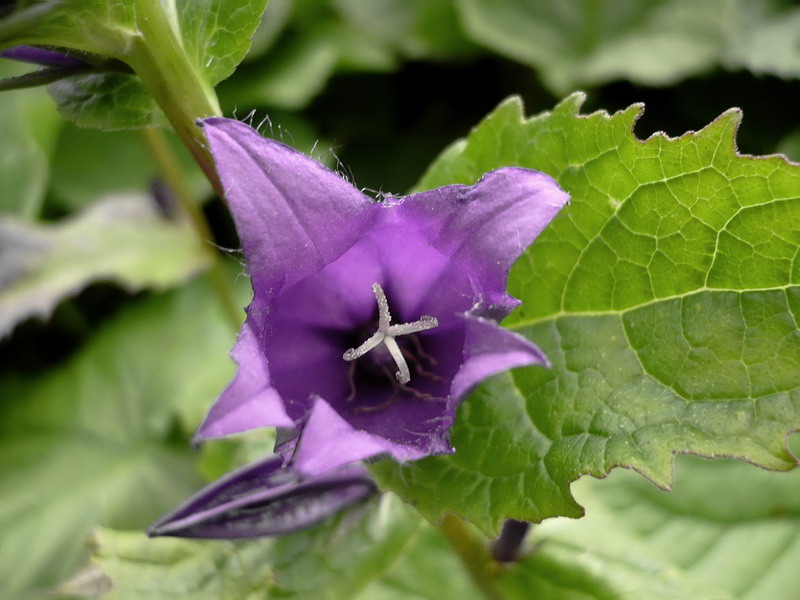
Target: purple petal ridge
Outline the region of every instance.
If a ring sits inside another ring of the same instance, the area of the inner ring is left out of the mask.
[[[394,443],[383,437],[355,429],[322,399],[317,397],[309,419],[305,426],[293,458],[293,465],[299,472],[309,475],[321,474],[346,464],[374,456],[386,454],[399,461],[406,461],[419,459],[431,453],[423,450]]]
[[[361,465],[350,465],[314,478],[303,477],[294,471],[282,467],[282,460],[277,456],[244,467],[229,474],[204,488],[151,526],[147,533],[151,536],[163,536],[229,539],[288,534],[310,527],[339,511],[372,495],[377,489]]]

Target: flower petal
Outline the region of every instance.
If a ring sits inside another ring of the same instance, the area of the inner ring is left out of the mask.
[[[282,288],[297,282],[335,260],[358,240],[376,214],[370,208],[373,202],[352,185],[319,163],[291,148],[274,140],[263,138],[249,126],[235,120],[211,117],[201,122],[210,144],[218,173],[226,190],[226,197],[239,234],[256,294],[274,295]]]
[[[451,387],[451,396],[455,398],[463,398],[482,380],[495,374],[517,367],[532,365],[549,366],[549,362],[541,350],[526,338],[502,328],[493,321],[468,314],[464,316],[466,323],[466,333],[464,347],[464,362],[454,378]]]
[[[488,173],[473,186],[452,185],[410,196],[401,200],[397,208],[411,224],[422,230],[435,248],[466,267],[485,300],[490,304],[504,304],[507,297],[505,291],[508,272],[514,262],[536,238],[567,202],[569,197],[550,176],[536,171],[514,167],[499,169]]]
[[[299,472],[306,475],[318,475],[346,464],[382,454],[388,454],[394,459],[401,462],[420,459],[430,453],[423,450],[394,443],[377,435],[355,429],[334,410],[324,399],[317,396],[310,415],[304,427],[293,458],[293,467]]]
[[[350,465],[315,478],[303,478],[293,471],[282,467],[282,458],[272,457],[232,472],[201,490],[165,516],[148,529],[148,535],[199,538],[243,538],[270,535],[281,535],[304,529],[313,525],[344,508],[369,496],[377,490],[361,465]]]
[[[272,426],[281,427],[292,427],[295,423],[286,413],[282,399],[272,384],[263,354],[249,325],[245,322],[232,352],[232,356],[239,366],[236,376],[213,405],[196,434],[194,440],[195,445],[207,438],[224,436],[255,428]]]

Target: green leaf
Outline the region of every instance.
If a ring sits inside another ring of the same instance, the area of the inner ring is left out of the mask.
[[[52,2],[45,0],[18,1],[11,13],[0,21],[0,43],[3,47],[24,44],[39,44],[72,48],[102,55],[113,56],[132,41],[136,35],[135,26],[136,7],[130,0],[73,0],[66,2]]]
[[[800,428],[800,277],[796,254],[800,243],[800,168],[779,157],[756,158],[736,155],[734,141],[739,111],[728,111],[703,130],[674,139],[658,134],[641,143],[630,131],[642,107],[633,106],[612,116],[600,112],[587,116],[577,114],[584,97],[576,93],[550,112],[526,120],[518,99],[507,100],[463,141],[448,149],[423,178],[420,188],[477,180],[482,173],[507,164],[535,168],[554,176],[573,200],[512,269],[508,288],[524,303],[504,324],[539,344],[553,363],[552,369],[526,368],[496,378],[461,406],[452,439],[457,454],[400,466],[384,460],[373,468],[383,484],[415,504],[430,520],[452,511],[494,534],[505,516],[535,522],[554,515],[581,516],[582,510],[569,495],[569,482],[586,473],[601,477],[616,465],[634,468],[663,488],[671,485],[673,452],[734,456],[770,469],[789,470],[799,463],[786,447],[787,433]]]
[[[473,53],[477,50],[464,36],[461,30],[453,0],[439,0],[435,3],[424,0],[374,0],[370,2],[362,2],[358,0],[341,0],[335,3],[335,8],[341,14],[348,25],[362,36],[370,36],[405,56],[412,59],[435,58],[440,60]]]
[[[800,586],[800,575],[795,567],[800,559],[800,547],[796,534],[800,519],[800,473],[780,474],[761,471],[733,461],[710,461],[689,457],[679,457],[674,490],[667,495],[632,473],[619,470],[603,481],[583,480],[575,485],[576,494],[587,507],[587,516],[579,521],[555,519],[533,529],[530,555],[502,579],[504,591],[523,590],[530,597],[573,598],[576,587],[585,594],[580,598],[702,598],[750,600],[792,597]]]
[[[110,587],[109,594],[102,596],[107,600],[150,600],[154,598],[190,598],[198,600],[253,600],[269,598],[264,588],[271,568],[265,558],[272,540],[249,541],[243,544],[224,541],[190,541],[166,538],[149,539],[144,534],[101,529],[94,534],[95,551],[93,561],[107,579],[106,588]],[[71,588],[81,591],[80,585]]]
[[[797,79],[800,75],[800,46],[797,41],[797,33],[800,26],[800,10],[788,3],[776,2],[745,2],[740,0],[741,9],[736,16],[736,29],[728,39],[726,50],[720,62],[729,69],[738,69],[745,68],[756,74],[771,75],[788,79]]]
[[[4,542],[0,547],[0,578],[3,582],[4,598],[15,598],[32,588],[42,589],[69,575],[85,557],[85,538],[93,524],[142,529],[201,485],[187,438],[175,426],[176,420],[191,416],[192,426],[230,378],[234,367],[227,354],[235,336],[207,283],[200,279],[180,291],[151,298],[122,312],[66,363],[45,374],[26,380],[9,376],[0,381],[0,471],[0,525]]]
[[[419,533],[410,541],[394,564],[390,567],[357,596],[357,600],[436,600],[447,599],[470,600],[485,600],[485,596],[478,589],[470,578],[462,564],[447,541],[437,528],[426,525],[421,527]]]
[[[118,193],[142,192],[147,190],[159,174],[159,169],[140,132],[136,131],[120,131],[112,132],[81,128],[67,123],[61,133],[53,153],[49,200],[69,212],[77,211],[102,196]],[[179,161],[193,197],[199,199],[210,197],[210,185],[185,147],[178,140],[174,134],[164,131],[174,154]],[[106,159],[111,156],[115,157],[113,161]]]
[[[345,600],[357,597],[366,599],[374,596],[358,593],[379,577],[389,586],[394,573],[407,573],[410,565],[397,564],[399,556],[418,549],[430,560],[433,552],[444,548],[437,533],[424,523],[416,513],[392,495],[355,506],[310,530],[269,540],[236,542],[215,541],[211,542],[159,539],[149,540],[144,535],[102,530],[98,532],[93,562],[110,582],[112,590],[107,599],[121,598],[133,600],[157,597],[228,598],[312,598],[324,600]],[[451,556],[444,563],[456,567],[452,577],[463,585],[464,577]],[[439,589],[457,589],[458,583],[453,586],[438,582]],[[438,577],[433,571],[434,564],[429,564],[427,576]],[[425,583],[411,583],[412,587],[425,587]],[[421,540],[418,535],[424,528],[427,533]]]
[[[48,90],[57,104],[60,114],[66,119],[81,127],[95,128],[113,131],[142,127],[163,123],[164,119],[158,110],[155,102],[142,83],[135,75],[119,73],[91,73],[65,78],[48,86]]]
[[[175,2],[82,0],[78,2],[48,3],[35,1],[19,8],[0,23],[0,44],[34,43],[74,49],[121,61],[133,69],[164,69],[153,81],[161,81],[172,76],[175,86],[199,80],[205,94],[213,96],[208,90],[231,74],[244,57],[268,0],[179,0]],[[80,126],[112,130],[142,127],[164,122],[155,100],[163,90],[148,89],[136,75],[112,70],[116,65],[103,63],[96,72],[66,78],[48,86],[62,114]],[[166,25],[155,34],[144,26],[162,20]],[[184,99],[191,104],[199,100],[195,98]],[[192,86],[190,94],[201,93]],[[184,79],[180,82],[174,81],[178,74]]]
[[[478,0],[459,0],[458,4],[466,31],[472,38],[493,50],[537,69],[546,85],[559,95],[583,86],[600,84],[617,79],[628,79],[646,85],[666,85],[722,64],[732,69],[749,68],[755,72],[790,77],[800,76],[800,51],[795,41],[800,10],[785,6],[777,0],[754,2],[741,0],[689,3],[666,0],[632,1],[603,0],[565,5],[557,0],[501,0],[489,3]]]
[[[353,598],[374,579],[384,573],[403,552],[424,524],[414,510],[402,503],[390,493],[380,499],[354,508],[307,531],[277,538],[271,552],[274,575],[274,595],[283,598],[342,600]]]
[[[243,59],[248,51],[251,39],[258,26],[268,0],[180,0],[170,6],[176,7],[176,18],[180,28],[180,36],[188,56],[198,70],[204,73],[206,81],[213,85],[229,76]]]
[[[274,52],[266,69],[259,64],[243,70],[239,77],[231,80],[231,86],[226,86],[221,93],[224,102],[229,105],[248,106],[265,102],[272,106],[292,110],[303,108],[311,99],[321,91],[328,79],[333,73],[340,55],[336,32],[325,26],[316,26],[304,35],[297,37]]]
[[[28,220],[34,219],[38,216],[46,190],[49,171],[48,159],[61,123],[47,96],[42,90],[31,89],[0,93],[0,129],[3,133],[0,144],[0,214],[12,214]],[[10,61],[2,60],[0,66],[0,80],[22,72],[11,65]]]
[[[289,25],[266,63],[252,63],[245,66],[220,92],[224,106],[268,105],[290,110],[302,109],[320,92],[333,74],[340,71],[384,72],[396,69],[404,58],[420,60],[428,57],[442,60],[476,54],[481,50],[465,38],[458,23],[455,7],[452,0],[427,1],[423,0],[339,0],[335,1],[295,2]],[[264,25],[270,24],[274,18],[277,27],[287,19],[286,6],[281,3],[268,8],[264,17]]]
[[[0,260],[0,337],[9,333],[17,323],[32,316],[47,317],[63,297],[75,294],[94,280],[112,280],[132,291],[146,287],[163,288],[182,281],[206,266],[208,257],[189,224],[173,222],[159,214],[153,200],[143,195],[106,197],[76,217],[55,225],[31,225],[12,218],[0,218],[0,229],[2,241]]]

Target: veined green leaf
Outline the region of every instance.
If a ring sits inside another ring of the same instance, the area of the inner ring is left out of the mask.
[[[35,0],[21,6],[0,22],[0,46],[32,43],[68,48],[112,58],[133,66],[137,55],[177,52],[185,53],[184,68],[193,71],[196,78],[209,88],[230,75],[245,56],[268,0],[141,0],[136,1],[74,0],[58,3]],[[64,116],[81,126],[112,130],[147,126],[164,122],[151,93],[135,74],[104,70],[66,78],[50,86],[50,90]],[[166,35],[174,37],[173,48],[166,47],[165,40],[146,40],[139,19],[145,5],[148,11],[162,11],[168,26]],[[163,47],[147,47],[160,43]]]
[[[272,542],[268,539],[238,543],[226,541],[205,541],[164,538],[149,539],[142,533],[126,532],[101,529],[92,536],[96,548],[92,562],[100,569],[93,574],[94,580],[105,578],[104,586],[108,591],[102,597],[108,600],[149,600],[155,598],[190,598],[198,600],[262,600],[270,597],[266,591],[266,583],[270,576],[270,566],[265,559]],[[76,582],[62,587],[74,592],[91,592],[91,588]]]
[[[586,473],[601,477],[616,465],[636,469],[664,488],[671,484],[674,452],[733,456],[770,469],[787,470],[797,466],[797,459],[786,447],[786,435],[800,426],[800,168],[779,157],[755,158],[736,154],[734,139],[739,111],[729,110],[702,131],[671,139],[658,133],[642,143],[630,131],[642,108],[637,105],[611,116],[599,112],[585,117],[577,113],[584,97],[576,93],[552,111],[526,120],[518,99],[505,102],[463,141],[448,149],[423,178],[420,188],[477,180],[482,173],[507,164],[535,168],[554,176],[573,200],[512,269],[509,288],[524,303],[504,324],[538,343],[553,363],[552,369],[528,368],[497,377],[462,405],[452,439],[457,454],[400,466],[384,461],[374,468],[382,483],[416,505],[432,520],[449,511],[468,518],[487,532],[496,532],[504,516],[535,522],[554,515],[581,516],[582,510],[569,495],[569,482]]]

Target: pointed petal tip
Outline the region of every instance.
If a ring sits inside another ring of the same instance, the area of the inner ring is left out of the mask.
[[[550,367],[550,362],[544,353],[532,342],[523,336],[503,328],[495,322],[467,312],[464,316],[467,326],[464,350],[465,360],[452,382],[451,393],[454,398],[463,398],[476,386],[489,377],[516,368],[530,366],[539,366]]]
[[[377,487],[361,464],[351,464],[316,477],[302,477],[294,469],[283,467],[280,457],[271,457],[235,471],[208,485],[175,509],[162,517],[146,530],[148,537],[172,537],[216,539],[234,539],[281,535],[303,530],[348,507],[365,500],[377,492]]]
[[[323,398],[316,396],[307,422],[304,428],[294,456],[293,467],[306,476],[316,476],[350,463],[385,455],[399,462],[413,461],[438,452],[400,444],[374,434],[354,428]]]

